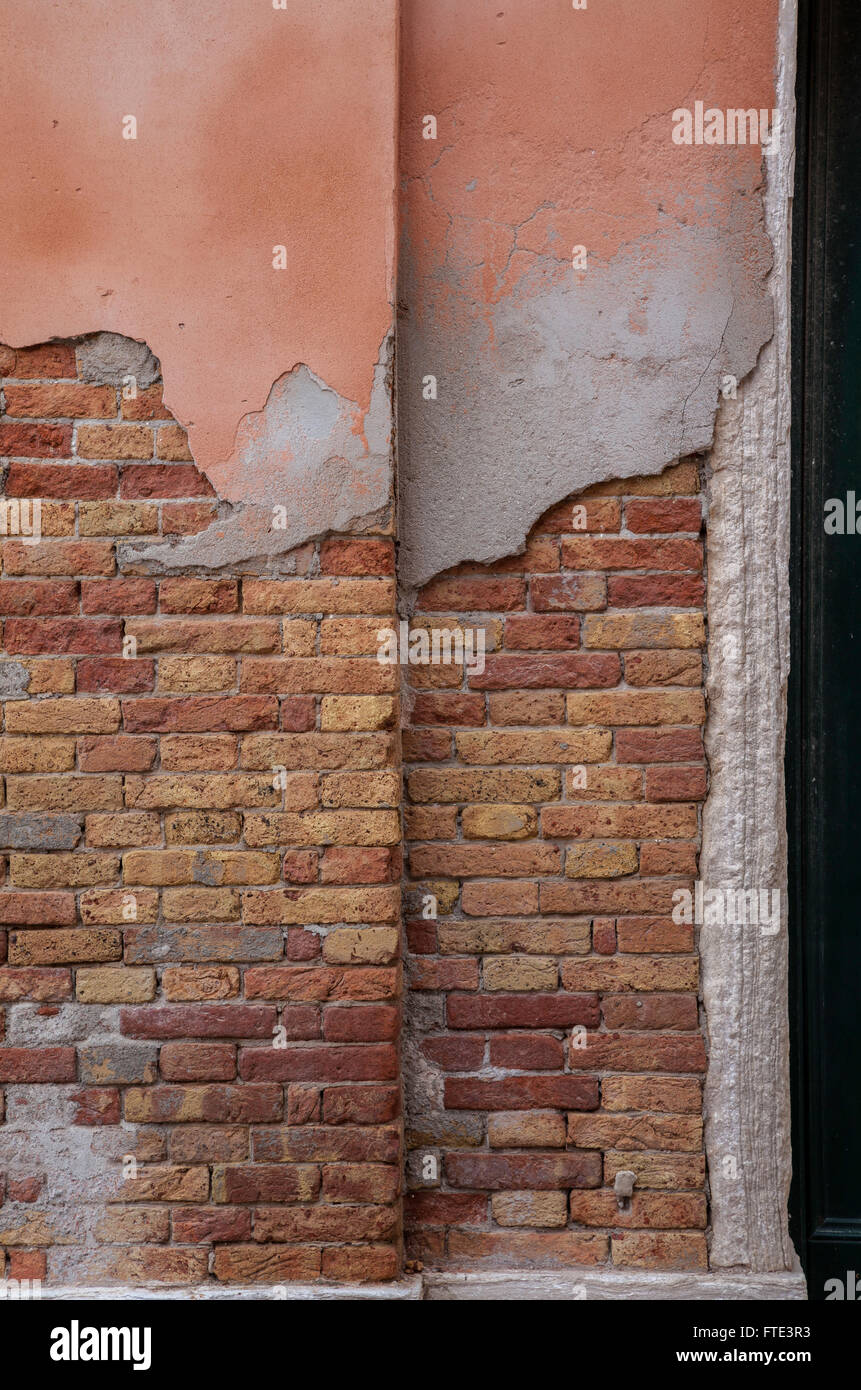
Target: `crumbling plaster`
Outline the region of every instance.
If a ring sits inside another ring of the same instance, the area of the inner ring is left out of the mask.
[[[531,524],[553,503],[598,480],[660,471],[674,458],[710,447],[722,376],[745,377],[772,330],[772,305],[765,286],[772,253],[763,222],[760,146],[679,146],[672,141],[672,111],[702,100],[708,108],[773,108],[776,1],[721,0],[699,7],[680,0],[602,0],[585,8],[504,0],[407,0],[403,7],[401,148],[402,206],[398,406],[401,578],[407,590],[465,559],[489,561],[521,549]],[[585,249],[587,269],[573,268],[573,248]],[[437,120],[436,140],[424,138],[429,114]],[[424,386],[434,376],[437,399],[426,399]]]
[[[395,254],[394,204],[397,97],[397,5],[388,0],[358,7],[349,0],[306,0],[301,6],[239,0],[151,0],[78,0],[73,17],[65,6],[2,7],[4,175],[0,198],[0,340],[16,347],[106,331],[146,343],[162,364],[166,404],[188,431],[192,454],[224,502],[234,505],[225,546],[206,545],[211,563],[227,563],[247,541],[267,536],[274,504],[287,507],[292,523],[267,541],[282,548],[387,505],[391,491],[389,369]],[[251,515],[237,522],[235,510],[248,507]]]

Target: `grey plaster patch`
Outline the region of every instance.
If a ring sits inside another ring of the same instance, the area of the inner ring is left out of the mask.
[[[192,963],[218,963],[272,961],[282,959],[284,950],[284,936],[281,928],[245,926],[233,929],[214,926],[202,933],[189,927],[173,927],[152,925],[125,931],[125,958],[127,964]]]
[[[52,1006],[52,1012],[46,1014],[44,1006],[21,1001],[7,1013],[7,1041],[13,1046],[51,1046],[72,1044],[96,1037],[101,1033],[117,1032],[117,1009],[74,1002]]]
[[[657,236],[623,248],[613,260],[575,276],[568,261],[537,254],[512,293],[492,305],[463,307],[463,291],[453,276],[445,321],[435,319],[433,304],[410,270],[410,247],[404,247],[402,296],[411,306],[399,338],[398,371],[400,574],[407,591],[465,559],[487,562],[522,550],[529,528],[551,505],[597,481],[659,472],[672,460],[710,447],[722,376],[749,374],[772,329],[772,303],[764,287],[772,253],[763,226],[758,192],[739,193],[727,225],[702,226],[670,220]],[[429,373],[437,377],[437,400],[424,400],[421,381]]]
[[[720,410],[711,465],[708,530],[709,716],[705,735],[711,786],[704,810],[700,879],[709,886],[779,889],[782,896],[782,930],[768,937],[754,927],[708,926],[701,931],[702,987],[710,1059],[705,1090],[706,1143],[711,1199],[710,1265],[714,1269],[799,1270],[799,1263],[788,1232],[787,1207],[791,1171],[786,902],[786,834],[783,765],[789,649],[790,430],[789,324],[790,228],[792,200],[796,0],[781,0],[778,96],[784,140],[767,158],[766,217],[776,254],[769,287],[775,303],[775,336],[763,352],[755,373]]]
[[[45,850],[52,849],[67,850],[75,848],[80,840],[82,832],[79,818],[72,815],[58,815],[35,813],[0,813],[0,847],[16,850]]]
[[[31,676],[30,672],[19,662],[12,660],[2,660],[0,664],[0,699],[27,699]]]
[[[158,1066],[158,1047],[154,1044],[128,1043],[106,1043],[79,1047],[78,1052],[80,1078],[82,1082],[95,1086],[138,1083],[150,1083],[157,1080]]]
[[[375,367],[370,405],[364,416],[358,404],[342,397],[301,363],[275,381],[263,410],[247,414],[239,423],[231,465],[237,483],[229,490],[233,508],[200,533],[164,543],[129,542],[118,547],[120,567],[157,573],[190,567],[213,569],[279,556],[306,541],[332,531],[351,532],[380,523],[392,501],[392,338],[386,337]]]
[[[113,332],[98,332],[79,341],[76,348],[78,370],[83,380],[91,383],[122,385],[127,377],[133,376],[138,389],[147,389],[160,377],[160,365],[146,344]]]

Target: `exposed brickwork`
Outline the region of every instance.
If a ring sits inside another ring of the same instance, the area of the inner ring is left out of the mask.
[[[119,388],[77,380],[74,345],[57,343],[18,352],[2,349],[4,411],[0,424],[5,498],[42,498],[42,541],[9,534],[2,541],[0,678],[5,699],[0,761],[0,1121],[0,1267],[53,1281],[195,1282],[392,1278],[400,1269],[399,932],[401,857],[398,672],[377,662],[375,630],[394,614],[394,545],[391,536],[325,538],[252,572],[154,576],[122,562],[122,541],[199,532],[216,514],[218,503],[154,386],[125,401]]]
[[[436,579],[420,594],[414,627],[484,627],[488,652],[483,673],[445,664],[407,667],[412,721],[406,731],[410,1025],[407,1076],[411,1191],[406,1204],[410,1254],[428,1264],[613,1265],[674,1270],[707,1267],[701,1086],[706,1057],[697,1011],[698,966],[692,928],[672,921],[673,891],[693,886],[706,775],[702,741],[704,627],[700,489],[695,462],[686,460],[658,477],[599,486],[549,511],[533,529],[524,554],[487,567],[464,567]],[[638,1175],[630,1210],[620,1212],[613,1188],[615,1174],[627,1168]]]
[[[392,668],[376,660],[379,628],[396,625],[393,535],[327,536],[269,564],[220,573],[149,573],[126,558],[125,541],[165,539],[205,529],[220,506],[154,386],[126,401],[117,387],[78,380],[73,345],[3,352],[3,497],[42,500],[41,541],[1,536],[0,931],[0,1264],[12,1278],[176,1283],[396,1278],[401,1266],[401,1072],[411,1095],[407,1256],[426,1264],[706,1268],[701,1038],[693,928],[672,921],[673,891],[693,884],[704,794],[702,505],[696,465],[688,460],[655,478],[600,486],[547,512],[522,556],[441,575],[424,589],[413,628],[484,628],[488,643],[484,671],[447,663]],[[402,835],[408,840],[407,923],[412,991],[405,1057],[401,1065],[399,915]],[[620,1212],[612,1183],[623,1168],[638,1175],[631,1209]],[[399,734],[401,674],[406,674],[409,725]]]

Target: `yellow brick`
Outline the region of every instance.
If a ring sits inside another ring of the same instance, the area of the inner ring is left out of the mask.
[[[189,462],[194,460],[188,445],[187,433],[179,424],[169,424],[159,428],[157,434],[156,454],[158,458],[172,462]]]
[[[236,684],[237,674],[235,658],[227,656],[198,656],[190,657],[170,655],[164,655],[159,658],[158,675],[158,691],[174,693],[232,691]]]
[[[136,923],[151,923],[156,921],[158,916],[158,893],[152,889],[126,888],[124,889],[92,890],[82,894],[80,904],[82,920],[89,925],[132,925]]]
[[[159,886],[189,884],[193,882],[193,872],[196,854],[190,850],[135,850],[125,854],[123,858],[123,878],[125,883]]]
[[[604,693],[572,694],[567,695],[567,717],[570,723],[577,725],[594,724],[642,726],[666,724],[671,725],[691,724],[699,725],[705,722],[705,708],[703,696],[700,691],[668,692],[637,692],[616,691]]]
[[[401,778],[396,770],[376,772],[341,772],[329,774],[322,779],[320,795],[321,805],[325,807],[399,807],[401,796]]]
[[[220,965],[202,965],[204,966],[165,967],[162,977],[162,989],[165,998],[171,1001],[196,1001],[215,1000],[238,997],[240,992],[240,973],[236,967]]]
[[[307,620],[294,620],[283,623],[283,650],[286,655],[297,657],[309,657],[315,655],[317,626],[315,621]]]
[[[531,1111],[527,1112],[497,1112],[488,1116],[488,1139],[491,1148],[509,1149],[514,1148],[541,1148],[564,1147],[566,1143],[566,1123],[563,1115],[554,1111]]]
[[[140,812],[119,815],[93,814],[86,817],[86,840],[88,845],[101,848],[114,848],[158,843],[162,837],[159,817],[153,813]]]
[[[122,779],[120,775],[96,776],[90,775],[69,777],[35,776],[7,777],[7,802],[9,810],[67,812],[114,809],[122,807]]]
[[[528,806],[504,805],[476,805],[464,807],[461,818],[462,830],[465,837],[471,839],[490,839],[515,840],[529,837],[537,834],[537,816],[535,811]]]
[[[110,698],[75,698],[29,702],[9,702],[6,709],[6,733],[44,733],[87,734],[114,733],[119,729],[121,713],[119,700]]]
[[[369,618],[357,617],[324,618],[320,625],[320,650],[323,655],[351,656],[360,655],[375,655],[381,645],[377,635],[380,629],[380,619],[376,617]]]
[[[153,430],[143,425],[124,425],[106,426],[79,426],[77,433],[77,453],[80,458],[113,460],[118,459],[149,459],[153,453]]]
[[[30,738],[2,738],[0,740],[0,769],[7,773],[59,772],[73,770],[75,763],[75,739],[38,737]]]
[[[238,921],[240,914],[240,897],[236,890],[228,888],[195,887],[165,888],[162,897],[162,911],[166,920],[178,922],[193,921]]]
[[[540,763],[584,764],[606,761],[611,755],[612,737],[609,731],[600,730],[574,733],[569,729],[544,729],[521,731],[480,731],[457,734],[455,740],[458,754],[464,762],[475,764],[507,764]],[[600,723],[609,721],[593,719],[578,722]]]
[[[80,967],[76,973],[76,996],[79,1002],[90,1004],[130,1003],[144,1003],[154,999],[156,988],[155,970],[148,968],[100,967]]]
[[[75,694],[75,674],[74,663],[71,658],[33,658],[21,657],[20,661],[30,674],[29,697],[44,694],[62,695]],[[51,770],[45,767],[44,771]]]
[[[551,1228],[566,1226],[568,1221],[568,1197],[565,1191],[519,1191],[493,1193],[491,1199],[492,1216],[495,1222],[501,1227],[528,1227]]]
[[[628,841],[601,841],[583,841],[568,848],[566,858],[566,876],[576,878],[611,878],[636,873],[638,868],[638,858],[636,844]]]
[[[396,959],[399,953],[399,933],[395,928],[370,928],[340,928],[328,934],[323,940],[323,959],[330,964],[387,964]]]
[[[160,744],[161,766],[162,772],[224,772],[236,767],[238,752],[238,741],[235,735],[225,733],[208,735],[167,735],[162,737]],[[160,668],[165,659],[160,658]]]
[[[244,892],[242,909],[244,922],[255,925],[278,924],[333,924],[341,922],[359,923],[398,920],[400,907],[400,893],[396,885],[372,885],[359,888],[332,888],[310,887],[306,889],[274,890],[251,889]]]
[[[95,884],[112,882],[118,878],[120,869],[120,859],[114,855],[95,853],[61,853],[56,851],[49,854],[14,854],[10,856],[10,875],[15,886],[25,888],[69,888],[88,887]]]
[[[585,616],[583,628],[583,645],[593,649],[618,649],[622,650],[644,648],[677,649],[699,648],[705,645],[704,619],[702,613],[668,614],[655,615],[636,613],[590,614]]]
[[[394,726],[396,715],[396,702],[394,697],[389,695],[353,696],[340,696],[332,695],[323,697],[321,704],[321,729],[325,731],[368,731],[388,729]]]
[[[291,806],[313,806],[316,802],[316,779],[305,774],[288,777],[284,794],[272,787],[272,775],[237,774],[188,776],[157,775],[147,779],[130,776],[126,778],[126,805],[140,809],[165,809],[206,807],[213,810],[279,805],[283,794]]]
[[[246,579],[243,583],[243,607],[245,612],[255,614],[370,613],[388,614],[394,611],[395,593],[394,580],[374,578],[319,578],[282,580]]]
[[[121,932],[111,929],[100,930],[96,929],[75,928],[71,930],[22,930],[10,934],[9,951],[9,964],[15,966],[68,964],[99,961],[117,961],[121,959],[123,948]]]
[[[140,502],[82,501],[79,505],[79,530],[81,535],[112,536],[150,534],[158,531],[158,509],[155,504]]]
[[[313,846],[328,845],[381,846],[399,843],[401,837],[399,814],[395,811],[327,811],[302,815],[278,812],[250,813],[245,816],[245,838],[247,844],[257,847],[268,845]]]
[[[241,817],[237,812],[181,811],[164,816],[165,836],[168,843],[176,843],[208,845],[212,843],[234,843],[240,839],[242,827]]]
[[[558,967],[555,959],[525,956],[512,956],[504,958],[488,958],[483,961],[483,980],[485,989],[516,992],[556,990],[558,982]]]

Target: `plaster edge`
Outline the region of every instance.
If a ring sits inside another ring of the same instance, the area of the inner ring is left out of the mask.
[[[73,1286],[44,1289],[40,1301],[335,1301],[604,1301],[612,1300],[671,1301],[799,1301],[807,1298],[803,1277],[791,1274],[717,1276],[713,1274],[583,1270],[543,1271],[512,1269],[488,1272],[432,1271],[387,1284],[351,1284],[327,1286],[305,1284],[283,1285],[285,1298],[274,1299],[269,1286],[198,1286],[179,1288],[148,1286]]]
[[[755,372],[720,409],[710,467],[707,540],[709,645],[708,716],[705,738],[712,784],[704,808],[700,880],[707,885],[780,890],[781,931],[770,937],[754,926],[708,926],[700,932],[702,987],[709,1051],[705,1096],[706,1148],[711,1196],[711,1270],[746,1268],[753,1272],[800,1269],[789,1234],[787,1208],[791,1169],[788,1004],[788,944],[786,928],[787,848],[783,761],[785,742],[789,645],[791,212],[793,198],[797,0],[780,0],[777,64],[778,103],[785,139],[767,154],[766,226],[776,252],[769,283],[775,310],[775,334],[762,350]]]

